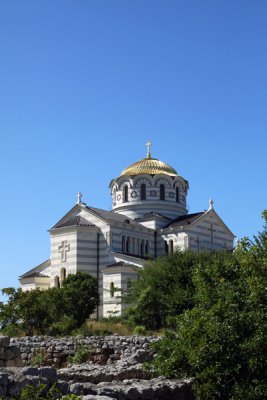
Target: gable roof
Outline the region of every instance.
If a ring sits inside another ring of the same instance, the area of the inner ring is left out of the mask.
[[[164,229],[166,228],[182,226],[191,224],[193,222],[206,212],[199,212],[197,213],[188,214],[186,215],[180,216],[177,218],[168,223],[164,228]]]
[[[46,275],[42,274],[42,271],[46,268],[51,266],[51,261],[52,260],[48,259],[47,260],[35,267],[30,270],[19,277],[19,279],[20,279],[28,277],[41,276],[46,277]]]
[[[54,227],[54,229],[59,228],[73,226],[95,226],[95,225],[91,223],[84,218],[78,215],[79,216],[76,216],[67,220],[67,221],[60,223],[60,220]]]

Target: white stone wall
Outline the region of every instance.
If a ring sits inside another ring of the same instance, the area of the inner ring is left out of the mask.
[[[55,278],[58,277],[61,285],[62,281],[61,272],[64,268],[66,271],[66,275],[73,274],[77,272],[77,234],[76,230],[72,228],[64,228],[58,229],[51,231],[50,235],[51,241],[51,272],[50,276],[51,280],[51,287],[55,287]],[[65,256],[63,258],[60,250],[61,246],[66,247]]]
[[[122,303],[121,296],[126,293],[126,292],[129,287],[130,282],[136,280],[137,276],[137,272],[133,269],[127,266],[120,266],[116,267],[112,267],[104,269],[103,274],[103,316],[107,318],[107,317],[116,315],[121,316],[127,307],[127,305]]]
[[[194,223],[180,227],[163,230],[162,235],[164,240],[169,244],[172,239],[174,250],[177,249],[183,251],[187,249],[191,249],[195,251],[211,250],[231,250],[233,247],[233,242],[234,236],[228,229],[223,222],[213,210],[211,210],[200,216],[200,218]]]
[[[150,229],[143,228],[140,224],[140,227],[132,226],[130,223],[129,226],[122,227],[116,226],[112,226],[111,231],[111,247],[113,251],[120,253],[127,253],[135,255],[152,256],[154,255],[154,231]],[[141,245],[144,246],[143,255],[142,252]],[[126,243],[128,240],[128,245]]]
[[[200,250],[220,250],[222,249],[229,250],[233,248],[233,241],[234,237],[228,229],[220,219],[215,212],[209,211],[197,222],[191,226],[188,230],[190,248],[196,251]]]

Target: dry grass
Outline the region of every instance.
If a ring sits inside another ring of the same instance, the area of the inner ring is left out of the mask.
[[[133,333],[133,329],[124,323],[122,322],[112,322],[107,320],[104,320],[100,321],[88,321],[87,324],[88,328],[92,333],[93,334],[101,334],[99,335],[106,334],[115,334],[115,333],[120,335],[123,336],[131,335]]]

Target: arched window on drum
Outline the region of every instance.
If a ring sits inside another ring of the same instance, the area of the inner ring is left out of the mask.
[[[123,200],[124,202],[128,202],[129,201],[128,198],[128,187],[127,184],[124,188],[124,193]]]
[[[180,188],[176,187],[176,202],[179,203],[179,189]]]
[[[141,200],[146,200],[146,186],[145,184],[141,184]]]
[[[160,200],[165,200],[165,188],[164,184],[160,184]]]

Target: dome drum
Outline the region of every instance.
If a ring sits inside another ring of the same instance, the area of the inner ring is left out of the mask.
[[[112,207],[114,212],[120,213],[126,215],[131,218],[136,218],[144,215],[150,212],[156,212],[170,218],[174,218],[180,215],[187,214],[186,201],[187,191],[189,187],[188,183],[185,179],[178,175],[175,169],[159,160],[150,157],[150,153],[148,153],[148,157],[131,165],[123,170],[121,174],[118,178],[111,181],[110,186],[112,197]]]

